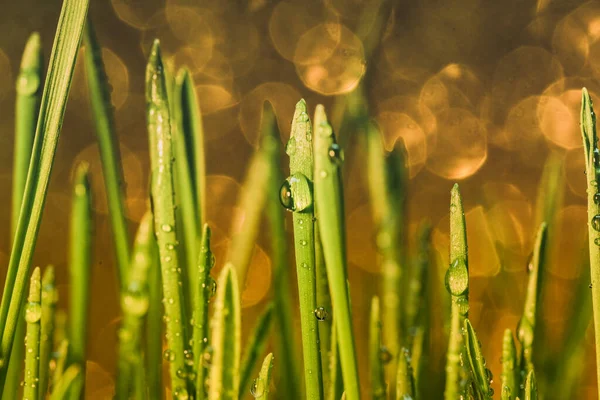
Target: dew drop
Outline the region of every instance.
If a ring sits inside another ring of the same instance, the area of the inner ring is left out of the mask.
[[[253,397],[257,398],[263,396],[263,395],[265,391],[265,383],[261,377],[254,379],[253,383],[251,387],[250,391]]]
[[[387,364],[391,361],[393,357],[392,354],[389,349],[385,346],[381,346],[380,349],[379,355],[380,359],[383,364]]]
[[[171,225],[167,224],[163,224],[161,227],[162,231],[165,232],[172,232],[173,228]]]
[[[592,228],[596,231],[600,231],[600,215],[596,215],[592,218],[591,225],[592,223]]]
[[[145,315],[149,307],[149,300],[148,296],[137,290],[128,289],[122,299],[122,304],[123,310],[129,314],[137,317],[141,317]]]
[[[172,350],[168,349],[166,349],[163,353],[163,359],[164,359],[171,362],[175,361],[176,356],[174,352]]]
[[[328,156],[330,161],[336,165],[340,165],[343,161],[344,160],[344,156],[343,152],[341,148],[337,143],[332,143],[328,150]]]
[[[457,258],[449,268],[446,273],[445,279],[445,283],[446,287],[450,294],[454,296],[458,296],[463,294],[468,291],[469,281],[469,275],[467,267],[465,261],[461,258]]]
[[[173,395],[174,399],[179,400],[188,400],[190,397],[187,390],[185,388],[181,387],[178,387],[174,390]]]
[[[314,314],[318,321],[325,321],[328,317],[328,313],[326,309],[324,307],[320,306],[314,310]]]
[[[292,136],[288,141],[285,149],[286,153],[287,154],[291,156],[295,154],[296,150],[296,141],[295,137]]]
[[[593,199],[593,200],[596,205],[600,205],[600,192],[598,192],[594,194]]]
[[[457,304],[459,313],[463,316],[468,314],[470,308],[469,304],[468,299],[462,297],[458,299]]]
[[[211,345],[208,345],[202,355],[202,365],[206,368],[210,368],[212,361],[213,349]]]
[[[305,240],[301,240],[300,243],[302,246],[305,246],[309,243]]]
[[[284,208],[285,208],[289,211],[294,211],[294,201],[290,183],[289,180],[285,180],[280,188],[280,201]]]
[[[30,302],[26,305],[25,314],[25,318],[27,323],[36,323],[41,320],[42,312],[41,304],[36,302]]]

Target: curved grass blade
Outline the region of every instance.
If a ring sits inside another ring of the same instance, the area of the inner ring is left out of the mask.
[[[48,389],[50,362],[51,353],[54,340],[54,334],[56,305],[58,301],[58,291],[56,287],[55,278],[54,267],[50,264],[45,270],[42,279],[41,305],[42,309],[41,326],[40,355],[39,393],[40,398],[45,399]]]
[[[245,393],[250,386],[250,382],[253,371],[262,352],[263,354],[270,331],[273,312],[273,305],[270,303],[259,317],[253,330],[248,339],[245,353],[242,359],[240,370],[240,393]]]
[[[382,347],[381,343],[382,325],[380,315],[380,304],[378,296],[374,296],[371,301],[369,332],[369,361],[371,380],[371,397],[375,400],[381,400],[386,398],[387,387],[385,379],[384,367],[382,357]]]
[[[102,169],[105,185],[110,220],[112,228],[112,236],[115,248],[120,285],[123,289],[126,285],[130,260],[129,237],[124,203],[125,192],[120,150],[114,122],[114,113],[111,98],[111,90],[105,70],[100,46],[97,40],[91,19],[88,18],[83,40],[85,47],[84,57],[86,76],[89,92],[90,103],[100,155]]]
[[[269,353],[265,358],[263,362],[259,376],[252,384],[251,393],[255,399],[268,400],[270,389],[271,372],[273,367],[273,354]]]
[[[152,261],[148,273],[148,287],[149,305],[146,320],[146,349],[145,353],[146,363],[146,380],[148,388],[148,399],[153,400],[160,400],[162,397],[162,343],[163,323],[162,288],[161,273],[155,236],[151,244]]]
[[[55,385],[49,400],[61,400],[65,399],[67,395],[71,390],[76,380],[82,376],[82,370],[80,366],[76,364],[73,364],[66,369],[58,381]]]
[[[284,212],[280,206],[279,189],[283,178],[280,166],[280,137],[270,102],[264,102],[263,117],[261,125],[262,135],[262,146],[269,158],[270,174],[266,211],[269,226],[270,246],[270,251],[273,267],[273,303],[276,328],[279,333],[276,337],[276,348],[280,367],[278,371],[280,375],[280,392],[283,397],[292,399],[299,395],[300,389],[297,377],[299,376],[297,359],[299,360],[294,340],[292,318],[294,311],[292,307],[292,294],[287,255],[288,246],[286,237]]]
[[[39,355],[40,347],[40,322],[42,314],[41,297],[41,279],[39,266],[33,271],[30,283],[28,302],[25,308],[25,319],[27,323],[25,342],[26,351],[25,366],[24,398],[30,400],[37,400],[39,398],[39,385],[40,359]]]
[[[534,335],[538,310],[537,309],[537,304],[539,297],[541,271],[544,265],[546,250],[547,227],[545,223],[542,223],[538,230],[532,260],[529,269],[529,277],[523,313],[517,328],[517,337],[521,345],[521,351],[519,359],[519,367],[521,371],[521,376],[525,377],[529,370],[533,369],[533,355]]]
[[[202,357],[208,344],[209,333],[208,316],[208,308],[210,299],[214,293],[216,286],[215,282],[209,274],[214,264],[214,256],[210,248],[211,232],[209,225],[205,224],[203,229],[200,252],[198,259],[198,271],[196,275],[198,280],[196,286],[194,304],[193,321],[193,345],[194,363],[197,375],[196,384],[196,399],[201,400],[206,397],[204,381],[207,375],[205,368],[202,362]]]
[[[316,302],[315,250],[313,197],[312,188],[313,170],[312,127],[307,112],[305,100],[300,100],[296,105],[292,125],[291,136],[286,147],[286,152],[290,157],[290,176],[281,187],[280,194],[282,204],[293,213],[296,267],[298,282],[304,364],[304,374],[307,400],[319,400],[323,398],[323,388],[318,330],[315,312],[318,306]]]
[[[152,170],[151,195],[154,217],[154,227],[160,259],[163,286],[167,344],[165,359],[169,360],[169,370],[173,392],[177,396],[185,397],[189,392],[187,386],[184,353],[187,341],[184,321],[186,321],[183,310],[183,300],[180,286],[181,278],[176,249],[177,238],[176,234],[173,181],[172,148],[172,140],[170,130],[170,117],[164,71],[158,40],[154,40],[146,71],[146,87],[147,119],[150,141],[150,155]]]
[[[91,199],[92,195],[90,187],[88,165],[85,163],[78,165],[75,174],[71,221],[70,242],[70,262],[69,266],[70,278],[70,301],[71,305],[69,323],[69,349],[68,364],[76,363],[82,366],[82,373],[71,386],[70,393],[71,399],[82,397],[84,392],[84,383],[86,355],[88,311],[89,307],[90,282],[93,236]]]
[[[15,233],[0,309],[0,326],[4,327],[0,344],[0,382],[3,389],[6,376],[6,368],[12,345],[27,281],[40,223],[61,126],[80,42],[88,7],[88,0],[64,0],[50,61],[36,128],[36,133],[19,219]]]
[[[537,383],[534,370],[532,368],[527,374],[524,386],[524,400],[538,400],[538,394]]]
[[[493,393],[490,380],[491,373],[486,367],[486,363],[481,350],[481,347],[473,327],[469,320],[465,318],[464,325],[466,344],[466,352],[474,383],[475,390],[479,392],[478,398],[485,400],[492,399]]]
[[[469,280],[466,226],[462,201],[458,185],[455,184],[451,192],[450,217],[450,266],[445,276],[446,287],[451,296],[451,324],[446,366],[446,373],[445,400],[453,400],[467,393],[468,372],[461,359],[466,359],[464,339],[461,332],[463,328],[465,320],[468,316],[469,305],[468,301],[469,287]]]
[[[399,356],[396,383],[396,400],[411,400],[415,399],[415,383],[408,349],[402,348]]]
[[[321,238],[332,299],[336,307],[334,322],[337,335],[342,370],[346,395],[349,400],[355,400],[360,398],[358,371],[355,349],[350,302],[347,281],[346,248],[344,233],[343,191],[339,169],[343,159],[342,151],[337,144],[331,127],[328,123],[323,106],[318,105],[315,114],[315,134],[313,138],[314,146],[315,172],[316,178],[314,182],[315,202],[318,206],[318,215]]]
[[[219,276],[213,317],[211,321],[212,341],[211,341],[214,351],[210,375],[209,400],[237,400],[239,395],[240,374],[239,376],[241,344],[241,306],[240,293],[235,270],[231,264],[227,264],[222,271]]]
[[[580,124],[584,147],[587,182],[588,208],[588,232],[590,263],[590,271],[592,286],[592,292],[595,338],[596,349],[600,349],[600,205],[598,187],[598,183],[600,179],[600,149],[598,149],[596,129],[596,119],[591,98],[586,88],[582,89],[582,100]],[[596,361],[597,379],[600,383],[600,351],[596,351]],[[600,397],[600,385],[598,385],[598,392]]]
[[[143,398],[145,389],[145,368],[142,350],[144,319],[148,310],[150,300],[148,293],[148,275],[154,261],[153,256],[154,233],[152,228],[153,218],[152,213],[147,210],[140,223],[134,245],[133,254],[125,291],[121,292],[121,307],[123,315],[123,321],[119,331],[119,350],[116,395],[117,399]]]
[[[515,343],[510,329],[506,329],[503,336],[502,359],[501,390],[501,396],[502,400],[515,400],[519,393],[519,387],[520,383]]]

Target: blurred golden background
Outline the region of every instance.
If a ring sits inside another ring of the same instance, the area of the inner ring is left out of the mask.
[[[127,185],[127,208],[132,233],[145,210],[149,167],[143,93],[146,55],[154,38],[160,38],[169,66],[187,65],[193,73],[207,136],[208,219],[213,228],[218,273],[232,236],[244,218],[235,208],[247,164],[256,142],[264,99],[274,104],[283,143],[287,141],[295,102],[304,96],[312,111],[319,102],[329,108],[364,80],[371,113],[379,124],[388,151],[399,137],[406,142],[410,175],[409,200],[411,243],[418,223],[425,217],[433,223],[437,265],[431,273],[440,281],[447,267],[449,190],[454,182],[460,182],[466,209],[471,273],[471,318],[477,330],[491,370],[499,377],[503,329],[515,328],[522,310],[527,264],[536,228],[536,194],[544,163],[551,153],[560,161],[564,180],[564,199],[554,225],[555,240],[547,270],[542,322],[546,353],[552,354],[568,332],[567,323],[576,293],[589,290],[585,274],[586,219],[583,150],[578,125],[581,87],[586,85],[595,100],[600,92],[600,2],[567,0],[395,0],[287,0],[205,1],[181,0],[92,0],[90,16],[94,20],[110,82]],[[70,179],[77,160],[89,160],[95,193],[96,231],[90,329],[88,398],[108,398],[113,378],[119,312],[114,258],[98,151],[94,138],[81,57],[76,69],[34,263],[56,265],[62,306],[67,307],[67,223],[70,210]],[[3,4],[0,16],[0,191],[0,220],[6,228],[0,231],[0,265],[8,265],[15,83],[22,50],[30,32],[40,31],[47,57],[50,50],[61,4],[61,0],[22,0]],[[378,292],[378,269],[366,182],[364,152],[348,132],[341,132],[348,156],[344,166],[350,278],[362,379],[367,382],[366,336],[370,296]],[[269,297],[271,270],[265,237],[259,238],[243,297],[245,334]],[[578,398],[595,399],[593,331],[587,330],[588,358]],[[388,7],[380,41],[367,52],[365,42],[377,27],[377,9]],[[499,378],[493,384],[499,394]]]

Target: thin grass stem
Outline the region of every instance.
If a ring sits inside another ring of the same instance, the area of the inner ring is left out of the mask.
[[[273,313],[273,305],[269,304],[259,317],[252,332],[247,340],[246,347],[241,363],[240,372],[240,393],[245,393],[251,386],[251,379],[254,370],[257,365],[259,358],[264,352],[271,329]]]
[[[527,374],[524,386],[524,400],[538,400],[538,392],[536,376],[533,368]]]
[[[338,400],[343,394],[344,390],[341,366],[340,360],[336,329],[331,329],[331,349],[328,360],[329,380],[328,385],[326,388],[326,399],[331,400]]]
[[[25,307],[25,319],[27,324],[25,342],[26,353],[25,364],[25,374],[24,389],[23,393],[24,399],[33,400],[39,399],[40,347],[40,323],[42,314],[41,297],[41,279],[40,268],[36,267],[31,276],[28,301]]]
[[[273,366],[273,353],[269,353],[265,358],[262,364],[260,372],[258,378],[255,379],[252,385],[251,393],[255,399],[264,400],[268,400],[270,391],[271,379],[271,374]]]
[[[61,400],[65,399],[67,395],[71,390],[72,387],[82,374],[82,370],[80,366],[76,364],[73,364],[66,369],[61,375],[60,378],[55,385],[49,400]]]
[[[163,322],[162,289],[161,272],[157,247],[155,237],[151,244],[151,258],[152,262],[149,268],[148,275],[148,287],[149,305],[146,320],[146,345],[145,349],[146,367],[146,377],[148,397],[149,400],[160,400],[162,397],[161,393],[162,389],[162,354]]]
[[[411,360],[409,350],[405,348],[401,348],[399,356],[396,383],[396,400],[412,400],[416,398],[415,382],[414,380],[413,369],[411,365]]]
[[[61,380],[67,366],[67,360],[69,348],[69,342],[67,338],[62,339],[57,347],[56,356],[56,365],[52,377],[52,387],[56,388]]]
[[[512,333],[510,329],[506,329],[503,336],[502,357],[501,391],[501,396],[502,400],[515,400],[519,393],[519,387],[520,381],[517,356],[515,344]]]
[[[41,329],[40,352],[39,397],[45,399],[48,389],[50,362],[51,355],[54,339],[56,305],[58,301],[58,291],[56,287],[54,267],[50,264],[45,270],[42,277],[41,308],[42,306]]]
[[[381,355],[381,346],[382,325],[380,315],[380,304],[378,296],[374,296],[371,301],[369,332],[369,364],[371,379],[371,397],[375,400],[381,400],[387,398],[386,391],[387,393],[383,361]]]

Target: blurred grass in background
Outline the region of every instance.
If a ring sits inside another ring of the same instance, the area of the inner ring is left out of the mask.
[[[212,245],[217,260],[214,276],[221,270],[233,236],[238,232],[245,215],[236,206],[247,165],[258,140],[263,99],[273,103],[283,143],[288,141],[294,104],[303,96],[311,109],[320,102],[333,112],[336,99],[354,90],[363,77],[371,111],[382,130],[387,151],[400,136],[406,144],[410,176],[408,202],[410,240],[415,242],[418,223],[426,216],[431,222],[438,265],[433,278],[441,283],[448,263],[448,193],[454,181],[460,181],[468,227],[471,318],[488,359],[488,367],[499,375],[503,331],[516,328],[524,300],[529,256],[540,220],[536,197],[546,158],[553,153],[557,184],[564,182],[564,200],[556,199],[559,210],[549,233],[554,239],[546,272],[540,324],[545,332],[544,347],[549,354],[560,349],[567,332],[567,318],[578,293],[589,290],[584,281],[587,271],[583,256],[586,237],[585,179],[578,122],[581,86],[586,86],[595,100],[600,95],[600,3],[556,0],[485,2],[481,0],[454,0],[450,4],[431,0],[393,1],[382,39],[368,60],[363,46],[376,19],[363,12],[381,7],[382,1],[319,0],[234,2],[175,0],[92,0],[90,15],[94,22],[110,82],[125,176],[130,236],[145,211],[149,164],[145,116],[144,69],[154,37],[160,37],[166,64],[187,64],[195,82],[206,134],[207,189],[206,220],[212,227]],[[94,199],[95,238],[87,374],[92,377],[85,389],[92,398],[99,398],[114,385],[119,307],[110,223],[83,67],[84,57],[79,57],[33,265],[54,264],[61,308],[68,307],[67,264],[68,223],[72,179],[79,161],[88,161]],[[340,118],[330,111],[333,126],[347,150],[344,171],[349,272],[360,375],[366,377],[370,298],[378,291],[375,234],[369,207],[363,148],[339,126]],[[61,1],[24,0],[3,5],[0,26],[0,163],[0,222],[9,227],[15,86],[22,49],[31,32],[40,31],[44,49],[50,49]],[[266,252],[269,238],[261,232],[248,273],[248,284],[242,294],[245,337],[268,299],[273,266]],[[581,391],[581,398],[595,398],[592,346]],[[0,234],[0,265],[7,265],[10,244],[8,228]],[[431,336],[431,346],[439,349],[443,334]],[[291,217],[286,227],[291,239]],[[498,394],[499,378],[492,384]],[[594,335],[586,335],[591,347]]]

